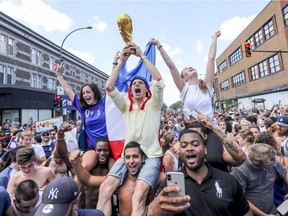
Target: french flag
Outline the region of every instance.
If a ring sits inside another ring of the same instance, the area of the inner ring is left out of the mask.
[[[14,148],[18,146],[17,143],[16,138],[15,137],[11,137],[11,138],[7,146],[8,151],[9,150]]]
[[[104,96],[106,97],[105,104],[105,108],[106,124],[108,136],[110,143],[111,150],[115,161],[120,158],[123,150],[125,139],[124,141],[125,135],[125,127],[123,119],[122,114],[119,110],[114,104],[110,97],[107,95]],[[117,89],[128,99],[128,90],[130,83],[134,76],[141,76],[145,78],[149,82],[151,82],[152,78],[151,74],[150,74],[142,60],[140,60],[135,68],[130,71],[127,71],[125,63],[121,69],[116,85]],[[146,46],[144,54],[148,59],[151,63],[155,65],[156,54],[155,45],[148,43]]]

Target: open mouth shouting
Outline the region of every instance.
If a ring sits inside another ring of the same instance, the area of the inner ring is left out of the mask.
[[[190,154],[186,155],[187,162],[190,164],[194,164],[196,161],[197,155],[192,153],[193,154]]]
[[[133,165],[129,165],[128,168],[130,174],[132,175],[136,175],[137,173],[137,168],[136,164],[131,164]]]

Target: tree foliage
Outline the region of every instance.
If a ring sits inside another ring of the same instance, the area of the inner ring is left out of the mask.
[[[170,109],[174,109],[175,110],[179,109],[183,109],[183,106],[182,101],[178,101],[174,103],[169,106]]]

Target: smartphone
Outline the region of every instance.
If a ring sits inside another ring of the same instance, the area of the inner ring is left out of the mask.
[[[176,192],[169,193],[168,196],[175,197],[180,197],[185,196],[185,181],[184,174],[181,172],[168,172],[166,173],[167,179],[167,186],[177,185],[180,189],[180,191]]]
[[[278,214],[279,212],[281,216],[283,216],[287,214],[288,212],[288,200],[286,200],[281,204],[277,207]]]

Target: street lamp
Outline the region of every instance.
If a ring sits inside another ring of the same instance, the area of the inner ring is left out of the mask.
[[[73,33],[79,30],[86,29],[92,29],[92,26],[86,26],[88,27],[84,27],[76,29],[69,33],[64,39],[61,45],[60,52],[60,60],[63,61],[62,57],[63,47],[65,41],[68,37],[69,36]]]
[[[66,36],[62,42],[60,50],[60,60],[62,63],[63,59],[62,56],[63,50],[63,46],[66,39],[73,33],[79,30],[88,29],[92,29],[92,26],[86,26],[88,27],[84,27],[76,29],[72,31]],[[63,87],[59,86],[57,88],[57,95],[64,95]],[[62,107],[61,105],[60,110],[61,114],[66,113],[66,108],[62,108]],[[64,67],[62,67],[61,70],[61,74],[63,74]],[[67,114],[64,114],[64,121],[65,119],[65,115]],[[62,101],[61,102],[62,104]]]

